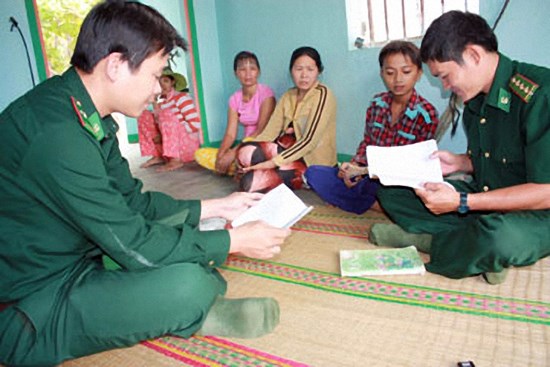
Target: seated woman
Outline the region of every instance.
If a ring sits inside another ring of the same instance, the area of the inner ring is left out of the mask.
[[[380,73],[388,91],[375,95],[367,109],[364,136],[351,162],[342,164],[340,168],[320,166],[310,166],[305,174],[308,185],[325,201],[346,211],[361,214],[371,207],[378,208],[376,201],[376,192],[380,183],[376,180],[370,180],[368,176],[366,149],[367,145],[388,146],[398,146],[425,141],[434,137],[439,121],[435,107],[416,92],[415,85],[422,75],[422,66],[419,49],[412,43],[404,41],[392,41],[382,48],[379,55]]]
[[[187,82],[184,76],[171,70],[168,66],[164,71],[159,81],[161,88],[161,93],[153,106],[153,111],[145,110],[138,119],[138,131],[140,147],[142,156],[153,156],[149,160],[142,164],[143,169],[154,165],[163,164],[157,171],[171,171],[182,167],[184,163],[193,161],[195,152],[198,148],[202,137],[200,117],[195,108],[193,101],[187,92]]]
[[[238,131],[238,124],[241,123],[244,127],[244,138],[254,138],[262,131],[275,107],[275,99],[273,91],[266,85],[257,83],[260,75],[260,65],[257,57],[253,52],[241,51],[235,56],[233,65],[235,74],[242,87],[230,97],[226,131],[219,149],[213,148],[203,148],[196,150],[195,159],[201,166],[221,174],[233,174],[235,169],[234,163],[238,146],[234,146]]]
[[[237,152],[237,162],[242,176],[240,180],[241,190],[251,192],[266,192],[283,182],[292,189],[300,189],[303,184],[302,176],[308,165],[322,165],[333,166],[337,164],[336,151],[336,100],[332,92],[324,85],[319,82],[318,78],[323,69],[320,54],[312,47],[300,47],[292,53],[289,69],[295,86],[287,91],[282,97],[263,131],[251,142],[244,142]]]

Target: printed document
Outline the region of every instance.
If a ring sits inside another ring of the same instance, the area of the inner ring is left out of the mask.
[[[390,186],[405,186],[413,188],[421,188],[424,183],[431,182],[444,182],[439,158],[430,158],[431,154],[438,149],[436,141],[432,139],[424,142],[401,146],[384,147],[374,146],[367,146],[366,151],[370,178],[378,178],[383,185]]]
[[[262,220],[273,226],[280,228],[289,228],[314,208],[312,206],[308,206],[291,190],[285,184],[281,184],[264,195],[260,201],[255,206],[251,207],[243,213],[232,222],[232,227],[237,227],[245,223],[258,220]]]

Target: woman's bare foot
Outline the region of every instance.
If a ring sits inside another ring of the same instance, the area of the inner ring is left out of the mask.
[[[384,211],[378,202],[379,201],[375,201],[371,207],[370,210],[372,210],[378,212],[384,212]]]
[[[179,160],[175,159],[171,159],[169,162],[162,166],[156,169],[158,170],[155,171],[160,172],[164,172],[173,171],[178,169],[184,166],[184,163]]]
[[[147,168],[155,165],[162,164],[166,161],[161,157],[153,157],[144,163],[139,166],[142,168]]]

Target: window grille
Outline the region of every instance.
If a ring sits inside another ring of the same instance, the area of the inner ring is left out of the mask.
[[[346,0],[346,10],[348,26],[349,49],[381,46],[392,40],[400,39],[411,40],[419,40],[433,20],[449,10],[460,10],[479,14],[479,0]]]

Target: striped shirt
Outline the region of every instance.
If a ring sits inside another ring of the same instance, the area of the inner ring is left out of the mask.
[[[169,93],[168,98],[158,103],[158,108],[163,109],[170,109],[177,118],[179,122],[183,125],[188,133],[195,133],[200,131],[201,127],[200,117],[191,98],[188,93],[180,92],[174,92],[170,94]]]
[[[307,165],[322,165],[333,166],[337,163],[336,148],[336,100],[331,90],[324,85],[317,82],[306,94],[301,102],[297,103],[297,88],[291,88],[282,96],[265,128],[255,141],[274,141],[292,125],[296,139],[296,143],[272,159],[277,166],[285,165],[300,159],[304,160]]]

